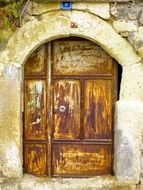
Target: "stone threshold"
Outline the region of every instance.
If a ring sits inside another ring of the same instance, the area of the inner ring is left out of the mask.
[[[24,177],[20,185],[20,190],[135,190],[135,185],[123,184],[119,184],[114,176],[99,176],[91,178],[54,178],[40,177],[36,177],[29,175],[24,175]]]
[[[125,183],[119,183],[114,176],[100,176],[89,178],[59,178],[37,177],[30,175],[25,174],[22,178],[16,179],[12,178],[12,179],[9,178],[1,180],[0,186],[0,190],[139,190],[143,189],[141,188],[138,189],[136,185],[133,185]]]

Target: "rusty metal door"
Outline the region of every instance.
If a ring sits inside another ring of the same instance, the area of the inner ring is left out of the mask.
[[[25,100],[24,151],[24,166],[25,172],[37,175],[76,177],[86,177],[100,175],[110,174],[112,171],[113,145],[113,118],[114,106],[117,96],[117,65],[107,53],[94,43],[80,38],[68,38],[54,41],[44,45],[34,52],[27,61],[24,68],[25,74]]]

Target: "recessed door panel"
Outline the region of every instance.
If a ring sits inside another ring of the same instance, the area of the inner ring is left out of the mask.
[[[25,80],[25,134],[25,138],[28,139],[46,139],[46,98],[46,82],[43,80]]]
[[[83,145],[77,144],[55,144],[53,148],[53,175],[74,176],[90,176],[103,174],[109,174],[111,171],[111,149],[110,145],[99,145],[93,144]]]
[[[30,174],[41,175],[46,175],[47,160],[46,157],[46,145],[42,144],[25,144],[25,157],[24,162],[26,170],[26,172]]]
[[[84,138],[87,139],[107,139],[111,138],[111,121],[112,117],[111,113],[112,103],[111,99],[112,91],[112,81],[110,80],[86,80],[84,84]]]
[[[25,75],[45,75],[46,73],[46,69],[45,54],[46,47],[47,46],[43,45],[42,46],[37,49],[37,50],[33,52],[29,58],[24,66],[24,69]]]
[[[111,75],[112,73],[112,60],[110,56],[103,50],[98,46],[92,42],[83,40],[84,41],[79,40],[75,41],[68,40],[62,41],[64,40],[56,40],[53,45],[54,55],[53,60],[54,58],[54,64],[53,71],[54,75],[103,75],[101,74]]]
[[[80,82],[77,80],[57,80],[55,81],[54,82],[54,117],[54,136],[53,134],[54,139],[75,139],[79,138],[80,132]]]

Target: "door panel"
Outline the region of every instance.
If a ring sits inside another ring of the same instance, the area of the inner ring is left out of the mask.
[[[46,139],[46,98],[46,82],[43,80],[25,80],[25,138],[28,139]]]
[[[93,75],[102,74],[111,75],[112,73],[112,60],[110,56],[107,53],[94,43],[90,41],[82,40],[73,41],[71,40],[64,40],[66,41],[60,40],[58,40],[53,43],[53,48],[54,58],[53,56],[54,62],[53,69],[54,75]]]
[[[42,144],[25,144],[25,157],[24,161],[26,170],[27,173],[31,174],[42,175],[46,175],[47,160],[46,157],[46,145]]]
[[[111,169],[111,149],[110,145],[96,145],[90,144],[86,145],[82,144],[76,145],[78,144],[55,144],[53,150],[53,175],[75,176],[92,176],[98,174],[102,174],[102,175],[110,173]]]
[[[111,99],[112,89],[112,81],[110,80],[86,80],[84,86],[84,138],[87,139],[106,139],[111,138],[111,121],[112,117],[111,113],[112,103]]]
[[[80,132],[80,82],[77,80],[57,80],[55,81],[54,82],[54,135],[54,139],[75,139],[79,138]]]
[[[38,48],[35,52],[33,52],[29,58],[24,66],[24,69],[25,75],[42,75],[46,74],[46,70],[45,55],[46,46],[44,45],[42,45],[42,46]]]

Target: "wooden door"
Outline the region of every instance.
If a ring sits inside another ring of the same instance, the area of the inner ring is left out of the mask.
[[[80,38],[68,38],[64,39],[56,40],[41,47],[32,54],[25,65],[25,100],[24,151],[24,164],[25,172],[37,175],[61,176],[72,177],[85,177],[108,174],[112,173],[113,146],[113,121],[114,107],[117,96],[117,65],[107,53],[94,43]]]

